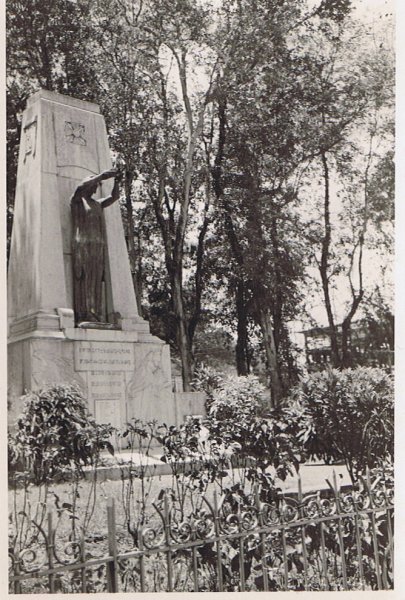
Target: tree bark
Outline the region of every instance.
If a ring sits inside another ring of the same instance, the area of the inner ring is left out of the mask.
[[[331,353],[332,363],[334,367],[338,367],[340,363],[339,350],[337,335],[337,330],[334,319],[329,286],[329,256],[331,240],[330,200],[330,181],[329,170],[326,152],[321,151],[321,156],[324,178],[324,233],[322,241],[322,246],[321,261],[319,267],[320,272],[329,327],[329,333],[331,345]]]
[[[224,195],[223,170],[223,166],[226,138],[226,99],[220,97],[218,103],[218,117],[219,121],[218,142],[218,148],[212,171],[213,185],[214,191],[218,204],[222,209],[224,217],[224,225],[232,255],[238,267],[238,271],[236,275],[235,303],[237,323],[237,338],[235,352],[237,375],[242,376],[250,374],[250,364],[248,348],[248,312],[246,294],[246,285],[243,268],[243,255],[233,222],[232,215],[232,210],[229,201]]]
[[[245,286],[243,280],[239,280],[236,287],[235,297],[237,318],[237,339],[235,353],[236,351],[236,364],[238,376],[247,376],[250,372],[250,361],[248,349],[248,315]]]
[[[190,340],[188,334],[187,321],[184,309],[182,282],[182,264],[175,266],[173,277],[172,287],[173,301],[173,308],[176,322],[177,336],[177,343],[181,361],[182,371],[183,387],[186,392],[191,390],[191,382],[193,375],[193,361]]]
[[[279,372],[277,357],[277,352],[275,344],[273,331],[270,312],[268,308],[257,307],[260,326],[262,332],[263,340],[270,377],[271,404],[273,408],[278,406],[282,397],[282,387]]]
[[[136,298],[138,313],[141,317],[143,315],[141,299],[142,292],[140,275],[139,271],[140,263],[140,258],[135,247],[135,225],[132,201],[131,190],[134,177],[132,171],[127,169],[125,172],[125,202],[127,221],[127,243],[132,279]]]

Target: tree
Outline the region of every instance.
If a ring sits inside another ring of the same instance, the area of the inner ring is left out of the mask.
[[[316,69],[316,60],[307,49],[307,39],[315,27],[322,29],[325,17],[340,20],[347,9],[346,2],[339,12],[337,3],[323,3],[311,12],[306,12],[300,3],[262,3],[240,2],[234,10],[230,4],[224,3],[229,38],[237,41],[227,69],[221,75],[217,100],[218,128],[217,150],[212,171],[217,202],[219,226],[226,236],[231,253],[233,275],[229,278],[235,297],[238,335],[236,349],[238,374],[245,374],[248,370],[247,332],[249,315],[260,325],[266,356],[273,401],[276,405],[283,394],[281,355],[283,346],[290,367],[286,321],[293,316],[298,300],[299,281],[303,278],[305,261],[298,234],[299,230],[292,207],[297,197],[298,170],[304,161],[312,160],[315,152],[314,141],[319,135],[306,112],[306,93],[312,77],[311,69]],[[271,21],[271,36],[266,35],[263,29]]]
[[[387,113],[390,109],[391,69],[389,53],[377,51],[371,58],[356,51],[360,39],[364,38],[364,32],[356,26],[350,27],[346,22],[344,32],[331,38],[332,42],[323,41],[320,47],[328,51],[328,56],[318,54],[319,68],[316,72],[308,99],[313,117],[319,120],[320,136],[316,137],[318,148],[320,175],[323,179],[322,231],[314,221],[308,240],[320,249],[314,257],[319,269],[331,340],[332,361],[335,366],[350,366],[349,344],[351,323],[364,298],[364,257],[373,214],[369,204],[370,182],[378,157],[377,147],[386,136]],[[339,348],[336,319],[333,309],[333,285],[345,274],[350,298],[342,322],[342,342]],[[333,217],[337,201],[342,205],[338,223]],[[374,68],[378,61],[385,63],[385,68]]]

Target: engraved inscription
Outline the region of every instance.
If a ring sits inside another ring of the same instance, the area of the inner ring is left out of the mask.
[[[35,118],[32,122],[28,124],[24,127],[25,147],[25,151],[24,162],[29,154],[35,157],[36,148],[37,126],[37,119]]]
[[[64,130],[66,139],[71,143],[78,145],[84,146],[88,145],[85,136],[85,126],[80,123],[65,121],[65,128]]]
[[[132,371],[134,368],[134,350],[132,345],[119,343],[109,343],[108,345],[96,342],[85,342],[84,341],[75,345],[75,369],[79,371]]]
[[[117,400],[125,402],[125,373],[121,371],[90,371],[88,374],[88,394],[90,399],[96,400]]]

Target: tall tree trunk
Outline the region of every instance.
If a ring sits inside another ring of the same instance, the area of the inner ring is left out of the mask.
[[[222,209],[224,216],[224,225],[232,255],[238,267],[238,271],[236,275],[235,303],[237,320],[237,338],[235,351],[236,361],[236,366],[238,375],[247,375],[250,371],[250,364],[248,348],[248,312],[246,296],[246,286],[244,277],[243,262],[243,255],[235,229],[232,216],[232,208],[228,200],[224,195],[223,172],[223,166],[226,137],[226,98],[220,98],[218,102],[218,117],[219,121],[218,144],[218,148],[212,171],[213,187],[218,204]]]
[[[210,223],[209,210],[211,203],[211,191],[209,167],[209,157],[207,157],[207,163],[208,161],[206,172],[204,213],[203,222],[198,236],[198,240],[196,256],[196,267],[194,280],[195,282],[195,292],[194,309],[189,320],[188,332],[191,349],[193,346],[194,334],[201,316],[202,304],[202,299],[204,284],[204,270],[205,244],[206,234]]]
[[[250,363],[248,349],[248,314],[245,287],[243,280],[239,280],[236,287],[235,298],[236,302],[237,326],[236,359],[237,374],[240,376],[245,376],[249,374],[250,370]]]
[[[274,408],[279,404],[283,392],[278,355],[278,345],[281,336],[282,316],[282,301],[280,281],[275,280],[275,290],[269,292],[263,284],[260,271],[256,265],[252,278],[253,282],[252,291],[258,320],[262,334],[266,357],[267,367],[270,381],[271,401]],[[258,176],[248,176],[251,197],[249,203],[248,219],[251,224],[251,230],[256,232],[257,256],[257,265],[265,263],[266,259],[266,248],[267,242],[265,238],[263,229],[262,196],[260,190]],[[276,241],[275,234],[275,217],[271,225],[272,233],[272,243]],[[276,279],[278,265],[275,265]],[[277,253],[278,247],[273,248]]]
[[[282,387],[280,378],[275,344],[270,312],[269,309],[261,307],[257,307],[260,327],[262,332],[263,340],[270,379],[271,402],[273,409],[279,405],[282,395]]]
[[[176,322],[177,336],[177,343],[181,361],[182,371],[182,375],[184,391],[191,391],[191,383],[193,376],[193,363],[191,347],[188,332],[187,321],[184,308],[182,281],[182,264],[176,266],[173,274],[172,287],[173,308]]]
[[[322,246],[321,261],[319,267],[320,272],[329,327],[329,333],[331,345],[331,356],[333,366],[338,367],[340,363],[339,350],[337,334],[337,328],[335,324],[332,307],[329,284],[329,255],[331,240],[330,202],[330,178],[326,152],[322,151],[321,155],[324,177],[324,233],[322,241]]]
[[[358,241],[356,245],[358,252],[357,264],[358,286],[357,292],[354,286],[352,279],[352,271],[355,265],[355,252],[352,253],[349,274],[349,279],[352,297],[352,303],[348,313],[344,319],[342,325],[342,367],[345,368],[351,366],[351,359],[349,347],[350,333],[351,322],[356,313],[358,308],[364,297],[363,278],[363,252],[368,220],[368,184],[369,172],[371,165],[373,154],[373,142],[375,133],[375,129],[371,131],[369,150],[364,177],[364,192],[363,219],[362,226],[359,235]]]
[[[125,201],[127,220],[127,243],[132,279],[136,298],[138,314],[143,316],[141,299],[142,291],[140,283],[140,278],[138,272],[140,258],[135,247],[135,226],[133,209],[131,191],[133,180],[133,173],[129,170],[125,170]]]

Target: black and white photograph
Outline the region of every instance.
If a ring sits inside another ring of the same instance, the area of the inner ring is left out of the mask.
[[[358,592],[398,591],[394,574],[394,394],[396,74],[396,13],[394,0],[7,0],[5,9],[7,186],[4,218],[7,283],[7,438],[8,595],[46,595],[226,592]]]

